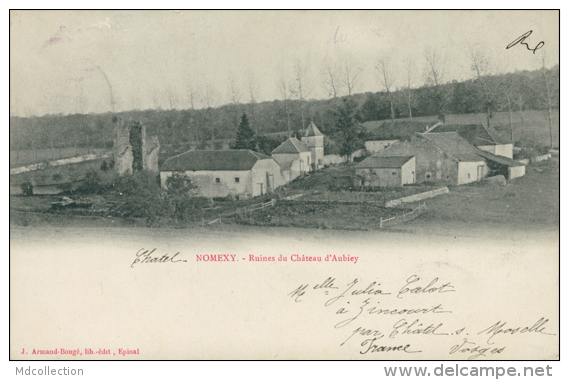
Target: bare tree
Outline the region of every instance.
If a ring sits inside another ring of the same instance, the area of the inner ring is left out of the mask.
[[[541,49],[542,56],[541,61],[542,65],[541,70],[545,91],[545,99],[547,104],[548,116],[548,120],[550,140],[550,148],[552,149],[554,146],[553,136],[552,117],[552,104],[550,87],[547,79],[546,70],[546,53],[544,49]]]
[[[492,117],[494,108],[497,102],[496,98],[502,82],[492,77],[493,71],[492,66],[488,57],[485,52],[479,49],[473,49],[470,51],[471,65],[471,69],[474,73],[476,78],[475,80],[481,91],[483,96],[483,107],[485,111],[487,120],[487,126],[490,127],[490,121]]]
[[[527,78],[523,76],[516,76],[513,96],[511,98],[513,104],[517,107],[519,116],[521,121],[521,137],[525,136],[524,135],[525,122],[524,119],[524,113],[523,113],[527,99],[526,98],[526,94],[531,91],[529,82]]]
[[[341,71],[341,81],[348,91],[348,95],[352,95],[356,89],[358,85],[358,78],[362,71],[362,68],[355,62],[346,57],[342,60]]]
[[[94,67],[96,67],[102,75],[109,89],[109,102],[112,114],[113,113],[115,112],[116,104],[116,100],[111,82],[109,78],[105,72],[98,65]]]
[[[256,105],[258,93],[259,85],[257,80],[253,71],[249,70],[245,74],[244,80],[247,93],[249,97],[249,104],[251,111],[251,122],[255,129],[255,133],[258,134],[258,124],[256,118]]]
[[[512,120],[513,108],[516,94],[520,91],[519,83],[515,76],[509,74],[505,80],[502,89],[503,94],[506,99],[506,105],[508,109],[508,113],[510,134],[510,138],[513,144],[514,140],[514,133]]]
[[[192,140],[191,139],[192,130],[194,130],[195,138],[196,142],[198,139],[198,133],[195,127],[195,110],[197,106],[200,102],[200,84],[196,76],[192,75],[186,80],[185,86],[186,94],[190,110],[189,119],[189,123],[187,127],[188,131],[188,140]]]
[[[190,108],[192,111],[196,109],[200,99],[200,84],[198,80],[195,76],[191,76],[186,82],[186,94]]]
[[[340,76],[340,70],[337,64],[330,59],[325,57],[322,75],[323,78],[322,83],[323,88],[331,98],[337,98],[340,93],[340,83],[341,85]]]
[[[175,93],[172,87],[170,85],[166,88],[165,93],[165,95],[170,111],[172,111],[176,108],[178,101],[177,95]]]
[[[304,106],[306,99],[310,94],[312,90],[312,85],[309,80],[308,68],[298,59],[294,66],[294,74],[292,90],[292,94],[296,96],[299,101],[300,105],[301,120],[302,124],[302,129],[305,129],[305,117]]]
[[[445,75],[446,65],[446,58],[440,53],[438,49],[430,47],[426,49],[424,55],[426,63],[426,80],[427,84],[436,86],[437,87],[441,84]]]
[[[239,123],[240,117],[240,112],[238,106],[241,100],[241,90],[238,83],[236,78],[231,71],[228,76],[228,82],[227,86],[229,93],[230,101],[233,106],[234,111],[235,123],[236,127]]]
[[[288,106],[288,102],[290,98],[291,93],[291,89],[289,73],[286,71],[284,67],[281,67],[279,75],[277,84],[284,103],[285,111],[287,120],[287,124],[288,134],[290,138],[291,132],[290,110]]]
[[[406,99],[407,97],[408,114],[411,121],[412,119],[412,95],[411,88],[413,84],[414,74],[416,72],[416,68],[414,62],[410,59],[408,59],[405,64],[406,80],[406,90],[407,94]]]
[[[427,85],[432,86],[434,90],[433,99],[435,103],[435,107],[439,117],[444,123],[445,103],[444,95],[441,88],[445,74],[446,64],[446,59],[434,46],[426,49],[424,54],[425,62],[425,81]]]
[[[207,83],[204,88],[203,95],[203,102],[206,106],[207,112],[208,117],[207,118],[211,128],[211,139],[214,140],[215,138],[215,127],[212,116],[213,108],[218,102],[218,96],[217,92],[213,86],[209,83]]]
[[[376,67],[378,71],[379,80],[385,89],[387,93],[390,104],[391,118],[393,122],[395,120],[394,103],[393,96],[391,92],[391,89],[395,81],[393,73],[390,66],[390,62],[389,58],[385,57],[381,57],[378,61]]]
[[[151,92],[152,99],[153,109],[157,110],[161,109],[160,104],[159,94],[157,89],[155,88],[153,88]]]

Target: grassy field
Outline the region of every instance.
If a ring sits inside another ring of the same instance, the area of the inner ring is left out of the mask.
[[[547,110],[528,110],[530,111],[513,112],[512,117],[512,123],[514,131],[514,140],[517,142],[521,141],[524,142],[530,141],[544,145],[549,145],[549,131]],[[472,114],[446,115],[445,120],[446,124],[469,124],[486,123],[486,114],[481,113],[477,114]],[[506,136],[509,137],[509,112],[495,112],[491,121],[491,125]],[[559,147],[559,131],[560,125],[558,109],[553,109],[552,114],[553,139],[555,147]],[[412,118],[416,121],[432,122],[437,120],[436,116]],[[410,120],[408,119],[398,119],[401,120]]]
[[[77,150],[74,148],[63,148],[59,149],[39,149],[35,151],[33,150],[10,150],[10,168],[25,166],[32,164],[41,163],[48,161],[52,161],[60,159],[91,154],[100,154],[105,153],[109,149],[98,149],[78,148]]]
[[[396,229],[423,233],[452,234],[462,235],[467,234],[474,234],[478,231],[494,231],[498,234],[542,231],[547,232],[559,232],[560,211],[559,172],[559,160],[557,156],[551,160],[533,164],[526,168],[526,175],[512,181],[502,188],[478,183],[453,187],[449,194],[425,200],[428,212],[409,224],[397,227]]]
[[[368,203],[351,204],[332,202],[323,202],[281,201],[275,207],[255,212],[247,219],[237,221],[241,224],[263,226],[272,226],[329,229],[357,230],[380,229],[380,220],[403,214],[407,210],[390,208],[386,208],[376,204]]]
[[[24,182],[33,180],[40,184],[48,184],[64,182],[74,182],[82,179],[89,170],[99,170],[100,167],[104,159],[95,160],[59,166],[50,166],[44,169],[26,172],[14,175],[10,175],[10,186],[18,186]]]

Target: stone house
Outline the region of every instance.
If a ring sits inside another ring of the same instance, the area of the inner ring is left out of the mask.
[[[474,146],[455,132],[446,133],[429,133],[417,134],[408,141],[402,141],[387,148],[373,155],[380,157],[415,156],[416,160],[415,182],[438,183],[452,185],[459,185],[478,181],[490,175],[503,174],[508,180],[525,174],[525,166],[514,160],[484,151]]]
[[[482,124],[465,124],[461,125],[438,125],[428,132],[436,133],[455,132],[471,144],[484,151],[486,151],[495,155],[502,156],[513,159],[513,142],[496,131],[494,128],[486,126]]]
[[[397,187],[415,183],[415,177],[416,163],[415,156],[392,156],[386,157],[370,156],[355,166],[356,175],[360,180],[359,185],[373,187]]]

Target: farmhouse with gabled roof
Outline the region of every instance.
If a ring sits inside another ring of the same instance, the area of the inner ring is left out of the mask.
[[[447,132],[445,133],[418,133],[408,141],[401,141],[373,155],[379,157],[416,156],[415,180],[417,183],[426,182],[436,182],[457,185],[478,181],[490,175],[497,174],[503,174],[508,180],[525,175],[525,165],[506,157],[498,156],[475,147],[455,132]]]
[[[416,166],[415,156],[388,156],[384,157],[376,156],[369,156],[355,167],[357,176],[361,179],[359,184],[363,186],[380,187],[396,187],[414,183]]]
[[[513,142],[510,140],[504,137],[493,128],[482,124],[462,124],[458,125],[437,125],[428,132],[433,133],[456,132],[470,143],[480,149],[496,155],[507,157],[511,159],[513,158]]]
[[[290,137],[275,149],[271,154],[275,161],[280,165],[287,182],[293,180],[299,176],[310,171],[311,170],[312,156],[311,150],[302,142],[295,137]]]
[[[223,197],[230,195],[241,198],[248,198],[269,193],[285,183],[279,164],[272,157],[250,150],[211,150],[209,151],[189,151],[173,157],[165,161],[160,168],[160,178],[162,187],[166,187],[167,178],[175,173],[185,173],[200,190],[201,195],[208,197]]]

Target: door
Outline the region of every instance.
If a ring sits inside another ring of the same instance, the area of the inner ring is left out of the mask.
[[[483,165],[479,165],[477,168],[477,181],[481,181],[483,177],[484,167]]]

